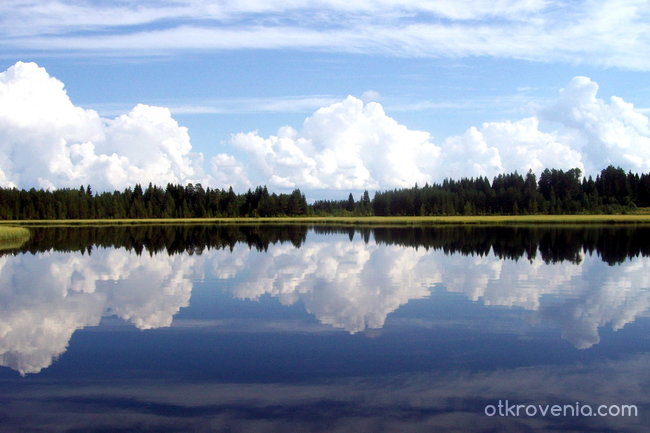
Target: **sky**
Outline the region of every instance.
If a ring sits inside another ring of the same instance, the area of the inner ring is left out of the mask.
[[[95,191],[120,189],[137,184],[196,183],[243,192],[260,184],[282,193],[299,187],[310,199],[347,197],[347,193],[407,187],[450,178],[488,176],[518,171],[579,168],[589,176],[612,164],[634,172],[650,172],[650,0],[529,0],[347,1],[59,0],[4,0],[0,5],[0,186],[51,189],[91,184]]]

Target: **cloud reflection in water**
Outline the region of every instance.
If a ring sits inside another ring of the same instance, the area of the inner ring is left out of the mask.
[[[279,245],[266,255],[238,246],[233,253],[242,265],[238,272],[231,264],[227,268],[229,277],[241,274],[244,280],[232,289],[233,296],[242,299],[258,299],[263,295],[276,296],[285,306],[301,301],[310,313],[323,323],[354,333],[370,328],[381,328],[389,314],[410,301],[427,297],[434,285],[440,285],[448,291],[462,294],[471,300],[494,306],[517,307],[542,313],[542,317],[558,322],[564,337],[578,348],[587,348],[599,342],[598,328],[610,324],[614,330],[620,329],[650,309],[650,258],[636,258],[614,267],[608,266],[595,256],[587,256],[579,263],[561,262],[547,265],[540,257],[527,261],[502,260],[492,255],[482,256],[447,255],[439,251],[339,241],[311,242],[299,249]],[[221,278],[220,263],[219,256],[212,261],[214,274]],[[544,298],[550,299],[549,305],[544,305]]]
[[[231,250],[209,250],[200,255],[137,254],[123,249],[96,249],[92,255],[56,252],[0,257],[0,363],[23,374],[39,372],[64,352],[75,330],[98,325],[104,316],[116,315],[142,330],[170,326],[176,312],[189,305],[194,281],[209,277],[230,282],[222,287],[235,299],[257,300],[264,296],[276,297],[284,306],[300,303],[323,324],[355,333],[384,326],[387,316],[409,301],[430,297],[433,287],[440,287],[486,305],[522,308],[558,324],[564,338],[579,348],[588,348],[599,342],[598,328],[609,325],[617,331],[650,309],[650,259],[636,257],[612,268],[595,256],[586,255],[580,263],[562,262],[548,264],[538,257],[527,260],[505,260],[492,255],[447,255],[441,251],[349,240],[338,236],[315,236],[298,248],[282,243],[269,245],[268,251],[258,251],[240,243]]]
[[[39,372],[65,351],[72,334],[78,329],[99,324],[102,316],[114,314],[132,323],[141,330],[169,326],[179,309],[188,305],[192,289],[191,276],[197,271],[197,257],[176,255],[139,256],[119,249],[98,249],[91,255],[72,254],[57,252],[42,253],[37,255],[4,256],[0,258],[0,363],[24,374]]]

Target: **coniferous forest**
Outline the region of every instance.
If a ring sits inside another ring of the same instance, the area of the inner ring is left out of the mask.
[[[176,185],[169,184],[164,188],[150,184],[144,189],[140,185],[120,191],[94,193],[90,186],[73,189],[46,190],[6,188],[0,188],[0,220],[128,218],[252,217],[324,215],[343,216],[416,216],[439,215],[542,214],[617,213],[650,206],[650,174],[635,174],[609,165],[594,178],[584,177],[578,168],[567,170],[545,169],[538,179],[532,171],[523,176],[517,172],[498,175],[490,182],[486,177],[454,179],[447,179],[442,182],[409,188],[375,192],[372,200],[367,190],[356,200],[351,193],[344,200],[319,200],[310,205],[298,188],[289,194],[270,193],[264,185],[242,194],[237,194],[232,190],[204,188],[200,184]]]

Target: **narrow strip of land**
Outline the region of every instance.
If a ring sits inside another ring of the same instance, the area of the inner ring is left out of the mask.
[[[386,225],[443,225],[447,224],[498,225],[524,224],[529,225],[582,224],[650,224],[650,214],[615,214],[613,215],[497,215],[475,216],[399,216],[379,217],[375,216],[363,217],[321,217],[317,216],[299,217],[274,217],[260,218],[246,217],[224,218],[167,218],[135,219],[103,219],[27,220],[0,221],[0,240],[5,236],[16,236],[15,227],[6,227],[7,224],[23,226],[68,225],[90,225],[157,224],[317,224],[381,226]]]
[[[21,246],[25,242],[29,239],[30,235],[30,231],[23,227],[19,227],[2,225],[0,228],[0,250],[4,250],[8,249],[17,248]]]
[[[8,241],[26,238],[28,238],[30,234],[28,230],[22,227],[8,226],[0,226],[0,241]],[[1,221],[4,223],[14,223],[16,222]]]

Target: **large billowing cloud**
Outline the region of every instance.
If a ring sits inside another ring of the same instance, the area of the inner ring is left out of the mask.
[[[0,186],[55,188],[92,184],[96,189],[118,189],[137,183],[153,183],[163,185],[168,182],[183,183],[200,179],[202,170],[201,154],[193,154],[187,129],[178,125],[166,108],[138,105],[128,113],[113,119],[103,119],[94,111],[75,106],[68,97],[62,82],[52,77],[36,64],[18,62],[0,75]]]
[[[345,100],[320,109],[304,122],[303,129],[299,132],[290,127],[281,128],[276,136],[264,138],[255,133],[237,134],[233,137],[233,144],[247,152],[256,171],[264,176],[270,185],[287,188],[302,187],[312,189],[374,189],[389,185],[410,186],[417,182],[423,183],[431,179],[431,170],[440,153],[440,149],[431,143],[429,133],[410,130],[385,114],[381,105],[375,102],[365,104],[359,99],[349,96]]]
[[[235,157],[226,149],[209,160],[209,169],[205,170],[202,154],[193,153],[188,130],[177,123],[167,108],[138,105],[126,114],[110,119],[102,118],[94,111],[75,106],[67,95],[63,84],[35,64],[18,62],[0,75],[0,186],[59,188],[90,184],[97,190],[121,189],[134,183],[155,184],[199,182],[216,187],[233,186],[238,192],[255,185],[265,184],[275,189],[332,190],[372,190],[404,187],[451,178],[482,176],[492,177],[505,172],[539,172],[545,168],[567,169],[577,167],[592,175],[611,163],[636,172],[650,172],[650,122],[648,117],[615,95],[607,101],[597,97],[598,85],[587,77],[575,77],[561,91],[556,101],[541,108],[532,116],[514,121],[490,122],[469,128],[462,134],[435,142],[429,132],[410,129],[388,115],[380,103],[362,100],[352,96],[319,109],[306,119],[300,128],[284,126],[273,136],[263,136],[256,132],[233,134],[230,144],[243,156]]]
[[[607,101],[597,97],[598,84],[586,77],[575,77],[560,93],[559,100],[539,113],[541,119],[558,123],[566,135],[562,139],[582,154],[584,164],[588,171],[599,170],[610,164],[618,165],[636,172],[650,172],[650,121],[647,116],[636,110],[632,104],[625,102],[621,97],[613,96]]]
[[[487,122],[478,127],[471,127],[463,135],[448,137],[443,144],[443,153],[438,163],[435,180],[439,181],[443,178],[453,178],[486,176],[490,179],[500,173],[517,171],[524,174],[529,170],[539,173],[545,168],[569,169],[575,167],[584,169],[581,154],[554,132],[542,132],[539,127],[539,120],[534,116],[514,122]]]
[[[232,144],[248,154],[250,171],[257,174],[255,181],[279,188],[336,189],[386,189],[451,178],[486,176],[490,178],[500,173],[517,171],[523,173],[532,170],[538,174],[545,168],[569,169],[576,167],[593,175],[611,163],[636,172],[650,172],[650,122],[646,116],[617,96],[605,101],[597,97],[598,85],[586,77],[575,77],[561,92],[556,102],[541,109],[533,116],[516,121],[490,122],[469,129],[462,135],[448,137],[437,145],[428,132],[411,130],[386,114],[379,103],[363,101],[351,96],[342,101],[320,109],[306,119],[301,130],[282,126],[276,135],[264,137],[254,132],[234,134]]]

